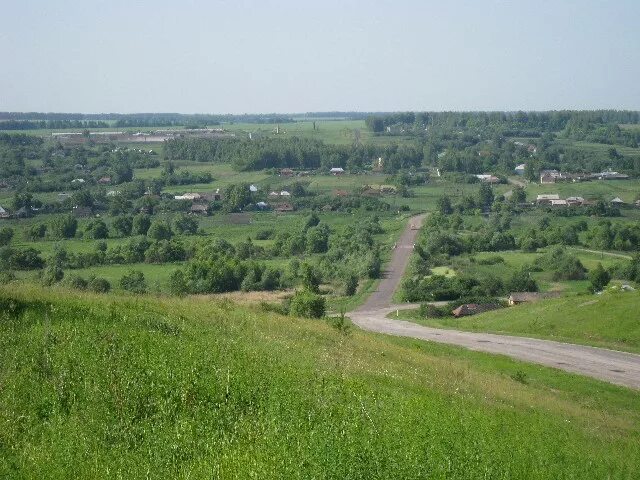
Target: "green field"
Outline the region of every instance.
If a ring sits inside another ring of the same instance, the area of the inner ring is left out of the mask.
[[[279,316],[207,299],[146,298],[90,295],[16,285],[0,289],[0,379],[0,476],[8,478],[147,478],[150,471],[159,478],[465,478],[633,478],[640,467],[640,405],[636,392],[594,380],[501,357],[419,341],[369,334],[355,330],[345,335],[324,322]]]
[[[640,319],[637,313],[640,308],[640,295],[637,291],[627,292],[612,289],[600,295],[584,295],[545,300],[534,303],[519,305],[458,319],[453,317],[433,318],[420,317],[417,311],[409,310],[399,312],[399,318],[409,319],[428,326],[478,332],[485,332],[550,339],[565,342],[584,344],[625,351],[640,353]],[[396,318],[394,313],[390,318]]]

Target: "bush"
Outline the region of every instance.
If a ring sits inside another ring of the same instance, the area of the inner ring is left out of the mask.
[[[155,240],[168,240],[172,237],[173,233],[170,226],[166,221],[161,220],[157,220],[152,223],[147,232],[147,236]]]
[[[593,292],[601,291],[609,283],[611,279],[611,275],[606,271],[599,262],[596,267],[589,272],[589,279],[591,284],[591,288]]]
[[[291,300],[290,307],[290,313],[292,315],[310,318],[320,318],[324,316],[325,312],[325,298],[307,290],[303,290],[295,293]]]
[[[104,239],[108,237],[108,229],[106,223],[101,219],[96,219],[89,222],[86,226],[84,231],[87,238],[96,239]]]
[[[498,255],[494,255],[483,259],[477,259],[476,262],[479,265],[494,265],[505,262],[504,258]]]
[[[14,235],[14,231],[12,228],[8,227],[3,227],[5,228],[0,229],[0,246],[3,246],[9,244]]]
[[[80,290],[86,290],[88,285],[88,284],[87,280],[82,277],[78,275],[73,275],[69,277],[68,276],[65,282],[69,287]]]
[[[348,275],[345,281],[345,295],[348,296],[352,296],[356,293],[358,285],[358,278],[355,274],[352,274]]]
[[[443,317],[448,315],[448,308],[441,308],[431,304],[424,303],[419,306],[419,314],[421,317],[434,318],[438,318]]]
[[[192,235],[196,234],[198,230],[198,220],[191,216],[186,215],[182,215],[174,221],[174,227],[175,231],[179,234]]]
[[[16,278],[15,274],[11,271],[4,271],[0,272],[0,285],[3,285],[15,280]]]
[[[123,276],[120,280],[119,284],[122,289],[134,293],[139,294],[146,293],[147,289],[146,281],[144,275],[141,271],[131,270]]]
[[[93,292],[98,293],[107,293],[111,288],[111,284],[106,279],[99,277],[90,277],[87,284],[87,289]]]
[[[64,277],[64,273],[62,269],[57,265],[53,264],[48,266],[43,270],[41,278],[43,284],[49,286],[61,281]]]
[[[264,229],[260,230],[256,233],[255,238],[257,240],[267,240],[272,238],[274,234],[274,230],[272,229]]]

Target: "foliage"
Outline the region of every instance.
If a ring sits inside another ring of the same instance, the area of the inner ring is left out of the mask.
[[[325,298],[313,292],[305,289],[296,292],[292,298],[290,305],[290,314],[292,315],[310,318],[320,318],[324,316],[325,312]]]
[[[124,290],[134,293],[139,294],[146,293],[147,289],[147,284],[143,272],[136,270],[130,270],[129,272],[122,276],[119,282],[119,286]]]

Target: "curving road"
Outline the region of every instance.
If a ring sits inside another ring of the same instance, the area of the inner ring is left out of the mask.
[[[619,385],[640,389],[640,355],[593,347],[522,337],[431,328],[404,321],[390,319],[385,316],[395,310],[415,307],[415,304],[395,305],[391,304],[393,294],[399,284],[409,261],[417,233],[417,229],[422,223],[424,215],[411,218],[398,243],[387,270],[377,288],[359,308],[349,314],[352,322],[364,330],[461,346],[473,350],[505,355],[516,359],[558,368],[566,371],[585,375]]]

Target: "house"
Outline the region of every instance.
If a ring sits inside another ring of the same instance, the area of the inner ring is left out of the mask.
[[[340,167],[334,167],[330,169],[330,173],[334,175],[340,175],[345,173],[344,169]]]
[[[606,171],[592,174],[592,178],[603,180],[624,180],[629,178],[629,176],[624,174],[619,173],[614,171]]]
[[[107,176],[105,176],[98,179],[97,183],[102,185],[106,185],[111,183],[111,177]]]
[[[76,178],[71,181],[72,184],[81,183],[85,183],[85,180],[81,178]]]
[[[568,206],[568,204],[567,200],[561,199],[552,199],[550,204],[554,207],[564,207]]]
[[[176,200],[190,200],[192,201],[201,199],[201,195],[198,193],[192,192],[190,193],[186,193],[182,195],[178,195],[174,196],[175,201]]]
[[[269,207],[268,203],[261,201],[257,203],[256,204],[257,208],[261,210],[267,209]]]
[[[557,177],[552,175],[548,173],[541,174],[539,183],[544,184],[552,184],[556,182]]]
[[[258,191],[258,189],[255,185],[251,184],[249,187],[250,192],[254,193]]]
[[[616,197],[610,201],[611,204],[619,206],[623,205],[627,205],[626,204],[623,200],[618,197]]]
[[[6,219],[10,218],[10,214],[1,206],[0,207],[0,219]]]
[[[516,174],[517,175],[524,175],[526,167],[526,164],[520,164],[515,167],[514,171]]]
[[[500,182],[499,178],[493,175],[489,174],[478,174],[474,176],[479,179],[482,182],[486,183],[495,184]]]
[[[279,192],[273,191],[268,194],[269,197],[277,197],[281,194],[277,193]]]
[[[275,206],[274,209],[277,212],[290,212],[294,211],[294,206],[288,203],[282,203]]]
[[[193,214],[207,215],[209,210],[208,206],[204,204],[193,204],[190,209],[190,212]]]
[[[293,175],[294,175],[294,171],[292,169],[288,168],[284,168],[280,170],[280,175],[282,176],[289,177]]]
[[[547,292],[543,293],[537,292],[514,292],[509,295],[508,301],[509,305],[517,305],[522,303],[526,303],[535,302],[539,300],[551,298],[556,298],[560,297],[560,292]]]
[[[280,196],[291,196],[290,192],[289,192],[285,190],[284,190],[280,192]]]
[[[80,218],[90,217],[92,214],[92,209],[89,207],[81,206],[77,206],[77,205],[72,208],[72,214],[77,217]]]
[[[14,213],[16,214],[14,214],[16,218],[24,218],[29,217],[31,213],[30,209],[28,209],[24,206],[23,206]]]
[[[200,199],[207,201],[221,201],[222,199],[222,195],[219,188],[214,192],[212,192],[200,194]]]
[[[474,303],[470,304],[464,304],[458,307],[452,311],[453,316],[458,318],[464,316],[468,316],[477,314],[492,310],[499,308],[499,306],[494,304],[477,304]]]
[[[539,205],[544,204],[548,204],[550,205],[553,200],[559,200],[559,195],[557,194],[538,194],[536,198],[536,203]]]
[[[583,197],[576,196],[572,196],[567,198],[566,201],[569,206],[575,206],[582,205],[586,202],[585,201]]]

